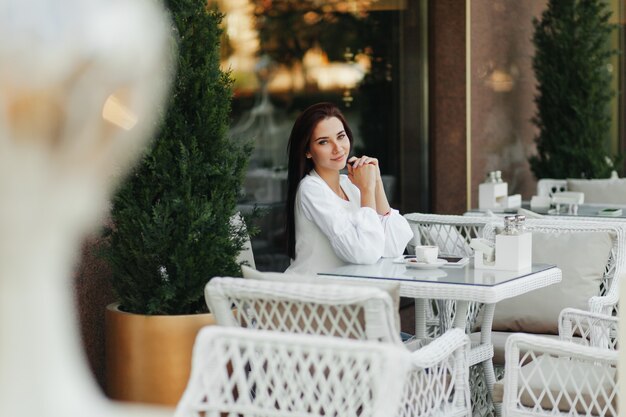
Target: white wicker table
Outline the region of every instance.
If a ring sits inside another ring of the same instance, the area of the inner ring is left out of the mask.
[[[470,302],[484,303],[481,327],[481,339],[479,344],[472,347],[469,363],[473,365],[479,363],[483,364],[488,391],[492,393],[495,376],[493,365],[493,346],[491,342],[491,330],[496,303],[504,299],[511,298],[561,281],[561,270],[553,265],[535,264],[528,270],[514,271],[478,270],[473,268],[473,261],[461,268],[443,268],[428,270],[409,269],[403,264],[394,263],[392,259],[381,259],[378,263],[371,265],[347,265],[318,273],[318,275],[338,277],[343,279],[376,280],[391,280],[400,284],[400,296],[416,299],[416,337],[426,339],[426,299],[453,300],[457,302],[454,326],[466,330],[467,310]]]

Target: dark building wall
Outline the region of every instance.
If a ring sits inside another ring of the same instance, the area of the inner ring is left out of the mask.
[[[536,192],[536,181],[530,170],[528,157],[535,152],[534,139],[538,131],[531,120],[537,110],[533,100],[536,93],[536,81],[532,67],[532,58],[534,54],[532,18],[540,16],[546,5],[546,1],[472,0],[471,5],[470,29],[471,59],[471,163],[472,205],[477,208],[478,198],[478,185],[484,181],[487,172],[501,169],[503,178],[508,184],[509,194],[521,193],[524,200],[529,200]]]
[[[432,212],[443,214],[461,214],[467,209],[466,118],[466,18],[465,3],[457,0],[432,0],[428,2],[429,10],[429,119],[431,207]]]

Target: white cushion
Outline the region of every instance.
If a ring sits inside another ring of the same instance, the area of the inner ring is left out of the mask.
[[[276,272],[262,272],[252,268],[242,265],[241,268],[244,279],[254,279],[270,281],[289,282],[293,282],[311,284],[334,284],[343,285],[372,287],[380,289],[386,292],[390,295],[393,304],[396,329],[400,329],[399,309],[400,305],[400,284],[393,282],[386,282],[371,280],[360,280],[356,279],[352,280],[329,278],[322,276],[314,276],[295,274],[288,274]]]
[[[590,204],[626,204],[626,178],[615,178],[613,179],[567,179],[567,186],[569,191],[584,192],[584,199],[585,203]]]
[[[532,263],[541,263],[556,264],[562,271],[562,282],[499,302],[496,306],[493,326],[493,330],[551,334],[558,334],[558,319],[560,311],[567,306],[587,310],[590,297],[599,295],[600,286],[614,241],[615,235],[609,232],[587,232],[562,231],[549,233],[533,232],[532,249]]]

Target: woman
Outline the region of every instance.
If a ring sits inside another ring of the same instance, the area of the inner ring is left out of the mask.
[[[348,263],[373,264],[383,257],[396,257],[401,255],[413,234],[408,222],[395,210],[391,209],[384,191],[377,159],[366,156],[348,158],[353,142],[353,135],[344,117],[336,106],[330,103],[320,103],[307,108],[295,121],[288,143],[288,171],[287,220],[288,254],[292,262],[287,272],[312,274]],[[339,175],[348,163],[348,175]]]

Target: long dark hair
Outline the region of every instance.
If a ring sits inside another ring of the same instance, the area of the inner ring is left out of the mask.
[[[295,259],[295,202],[297,190],[300,182],[314,167],[312,159],[306,158],[306,153],[309,149],[310,142],[314,129],[320,121],[330,118],[335,117],[341,121],[352,148],[353,138],[352,132],[340,110],[333,103],[323,102],[312,105],[299,115],[294,124],[290,135],[287,148],[288,160],[287,195],[286,210],[287,254],[291,259]]]

